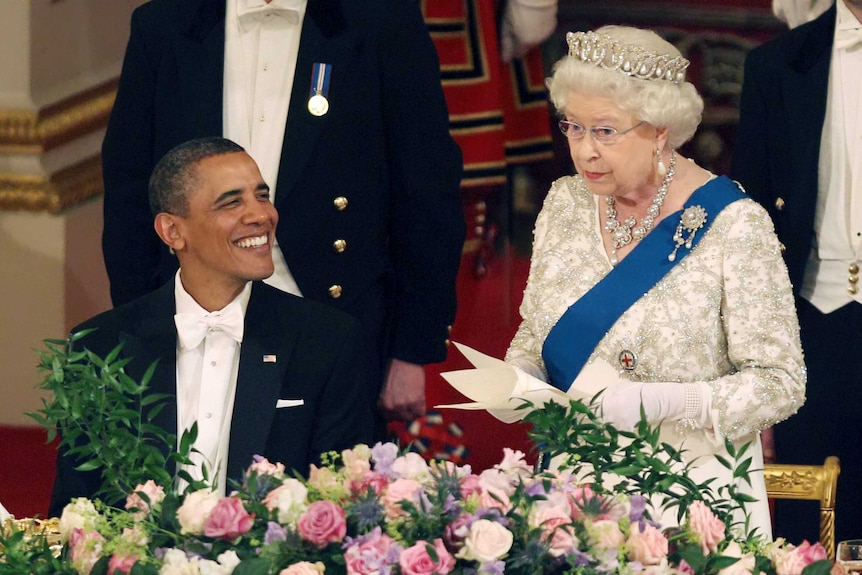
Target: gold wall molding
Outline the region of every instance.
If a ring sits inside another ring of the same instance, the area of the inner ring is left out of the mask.
[[[103,186],[101,168],[101,155],[96,155],[68,168],[62,170],[51,176],[41,176],[6,174],[0,174],[0,211],[21,211],[59,213],[72,206],[103,193]]]
[[[0,109],[0,154],[12,154],[37,156],[76,139],[106,127],[116,95],[118,80],[114,79],[34,111]],[[103,193],[100,156],[98,154],[50,175],[35,175],[8,173],[0,173],[0,211],[24,211],[58,213],[80,202]]]
[[[107,124],[115,98],[118,80],[115,79],[84,91],[35,111],[19,110],[0,110],[0,153],[14,153],[31,154],[45,152],[94,131],[104,128]]]

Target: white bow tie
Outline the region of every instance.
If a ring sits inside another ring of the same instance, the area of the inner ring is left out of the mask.
[[[845,50],[854,49],[862,45],[862,27],[854,27],[856,28],[838,29],[836,30],[834,42],[836,48]]]
[[[295,25],[299,20],[299,12],[296,8],[285,6],[277,0],[272,0],[272,2],[259,5],[255,5],[249,6],[248,2],[240,2],[237,9],[238,19],[241,26],[247,27],[264,17],[275,15],[285,18],[288,22]]]
[[[207,334],[217,330],[223,332],[238,343],[242,343],[244,328],[244,318],[240,304],[235,301],[219,312],[215,312],[202,316],[191,313],[179,313],[175,315],[175,320],[179,341],[182,348],[188,350],[196,348],[206,338]]]

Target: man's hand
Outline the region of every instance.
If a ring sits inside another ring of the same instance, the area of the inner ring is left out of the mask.
[[[425,400],[425,374],[423,365],[409,363],[396,359],[392,359],[389,366],[383,388],[378,401],[378,408],[385,419],[392,420],[410,421],[425,415],[426,411]]]
[[[766,428],[761,433],[761,440],[764,463],[776,463],[776,453],[774,441],[774,434],[772,428]]]

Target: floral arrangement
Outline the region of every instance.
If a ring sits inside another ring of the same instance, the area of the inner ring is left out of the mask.
[[[541,573],[700,574],[743,575],[761,572],[768,575],[826,574],[831,566],[821,545],[794,545],[728,538],[727,527],[702,500],[690,504],[680,528],[664,529],[649,518],[647,500],[641,495],[603,494],[564,472],[534,473],[520,452],[507,449],[500,464],[476,474],[467,466],[425,461],[416,453],[399,454],[396,444],[363,445],[326,457],[327,465],[312,467],[308,480],[286,476],[283,466],[259,457],[247,470],[243,483],[223,498],[204,488],[178,496],[148,480],[127,497],[124,510],[79,497],[65,508],[58,526],[64,547],[59,557],[46,554],[28,557],[28,573],[163,575],[317,575],[326,573],[414,575],[460,573]],[[44,570],[34,560],[44,560]],[[0,572],[6,572],[0,557]]]
[[[323,575],[529,574],[568,573],[583,575],[827,575],[833,568],[822,546],[766,541],[735,518],[747,497],[729,488],[716,494],[709,485],[689,480],[680,452],[660,442],[658,431],[642,420],[635,432],[621,432],[597,418],[591,406],[573,400],[569,406],[549,404],[526,415],[531,437],[542,453],[564,459],[561,471],[534,471],[521,452],[505,449],[503,460],[492,468],[475,473],[469,465],[429,461],[414,453],[401,453],[395,444],[359,445],[339,453],[323,454],[321,466],[312,466],[307,478],[289,475],[281,464],[258,457],[224,498],[197,481],[180,492],[176,478],[165,473],[165,462],[186,462],[195,434],[183,437],[178,450],[156,460],[145,456],[156,434],[134,448],[142,458],[141,466],[126,474],[127,465],[104,469],[117,456],[99,434],[109,432],[81,402],[106,402],[105,394],[92,394],[93,385],[103,387],[126,434],[135,435],[140,428],[151,430],[144,414],[159,404],[146,397],[146,382],[130,382],[114,352],[104,360],[86,352],[74,352],[70,342],[51,342],[51,353],[43,355],[43,368],[48,372],[43,387],[56,393],[39,414],[43,423],[77,431],[75,446],[88,469],[102,469],[104,492],[112,501],[125,501],[117,507],[79,497],[66,506],[58,523],[59,543],[49,533],[20,527],[17,521],[0,530],[0,575]],[[725,462],[738,477],[747,477],[751,459],[728,443],[734,461]],[[678,510],[679,526],[661,526],[652,517],[653,505]],[[81,386],[80,394],[67,394],[69,384]],[[608,473],[622,480],[605,482]],[[124,485],[134,485],[117,497]]]

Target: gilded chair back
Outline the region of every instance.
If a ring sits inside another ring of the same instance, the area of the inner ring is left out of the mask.
[[[826,550],[831,561],[835,559],[835,510],[837,481],[840,470],[840,462],[836,456],[828,456],[822,465],[764,464],[764,473],[768,498],[784,499],[816,500],[820,502],[820,542]]]

